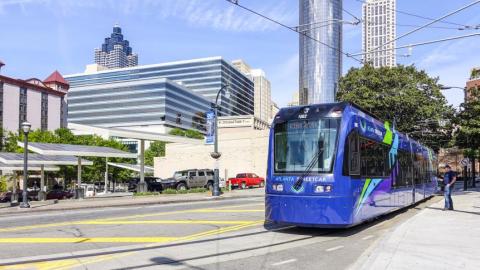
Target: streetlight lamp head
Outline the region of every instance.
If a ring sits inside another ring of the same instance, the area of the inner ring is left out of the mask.
[[[29,133],[29,132],[31,128],[31,124],[28,122],[26,121],[22,123],[21,126],[23,132],[25,133]]]
[[[225,91],[224,94],[225,98],[229,99],[231,96],[231,92],[228,85],[225,87]]]

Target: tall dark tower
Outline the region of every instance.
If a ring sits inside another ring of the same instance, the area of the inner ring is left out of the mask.
[[[105,42],[102,44],[101,49],[95,49],[95,63],[103,66],[109,68],[118,68],[129,67],[138,65],[138,55],[133,53],[132,54],[132,49],[129,45],[129,41],[124,39],[121,28],[117,24],[113,27],[113,31],[109,37],[105,38]]]

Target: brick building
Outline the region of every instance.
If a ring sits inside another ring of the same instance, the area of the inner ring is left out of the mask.
[[[66,126],[67,121],[67,109],[65,96],[69,88],[69,85],[58,71],[54,71],[49,77],[42,81],[36,78],[31,78],[26,80],[18,79],[0,75],[0,127],[5,131],[17,132],[22,122],[27,121],[31,123],[32,129],[53,130]]]

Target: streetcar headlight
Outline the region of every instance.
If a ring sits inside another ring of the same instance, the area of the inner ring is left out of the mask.
[[[330,185],[319,185],[315,187],[315,191],[313,192],[318,193],[331,192],[332,190],[332,186]]]
[[[284,191],[283,190],[283,184],[273,184],[273,190],[280,192]]]

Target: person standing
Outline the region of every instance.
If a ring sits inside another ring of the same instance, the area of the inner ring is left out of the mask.
[[[444,193],[445,201],[445,205],[444,210],[454,210],[453,207],[453,201],[451,195],[453,191],[454,187],[454,185],[457,179],[455,174],[456,173],[451,170],[451,167],[447,164],[445,167],[446,171],[444,175],[445,192]]]

